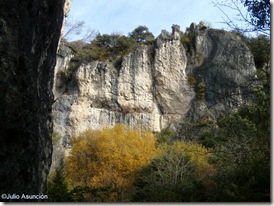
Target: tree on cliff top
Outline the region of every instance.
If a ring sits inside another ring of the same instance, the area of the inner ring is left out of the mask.
[[[139,26],[136,28],[128,35],[129,37],[130,38],[136,41],[137,42],[147,42],[153,40],[154,40],[154,36],[149,30],[146,26]]]

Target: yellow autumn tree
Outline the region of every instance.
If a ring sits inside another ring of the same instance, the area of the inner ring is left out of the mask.
[[[79,186],[83,187],[102,188],[111,188],[112,193],[107,201],[116,201],[127,200],[131,193],[133,188],[133,184],[135,180],[135,175],[138,170],[150,163],[150,159],[156,155],[157,151],[155,146],[156,140],[154,136],[151,132],[139,130],[134,130],[122,125],[116,125],[113,129],[106,128],[100,131],[98,130],[88,130],[73,140],[72,148],[66,162],[67,162],[67,177],[69,184],[73,187]]]

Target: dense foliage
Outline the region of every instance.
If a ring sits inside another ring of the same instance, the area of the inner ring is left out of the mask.
[[[214,152],[218,158],[218,172],[214,179],[216,182],[216,193],[214,201],[270,201],[270,130],[269,113],[265,113],[264,120],[258,120],[259,115],[261,109],[259,105],[250,105],[243,107],[238,113],[219,118],[218,124],[219,128],[216,138],[217,142],[214,149]]]
[[[147,42],[152,41],[154,40],[154,36],[150,31],[149,33],[149,29],[145,26],[139,26],[130,33],[129,34],[129,38],[130,38],[137,42]]]
[[[71,193],[69,189],[68,184],[65,177],[64,173],[61,168],[57,168],[54,173],[50,175],[48,179],[48,183],[47,187],[48,191],[47,194],[49,198],[48,201],[53,202],[66,202],[73,201]]]
[[[85,60],[95,60],[104,61],[106,60],[115,61],[127,54],[135,48],[144,44],[150,44],[155,40],[153,35],[146,26],[139,26],[131,32],[126,36],[118,33],[108,34],[102,34],[98,33],[93,40],[87,43],[82,40],[79,40],[65,43],[74,50],[76,54],[76,59]]]
[[[133,130],[121,125],[117,125],[112,129],[104,129],[100,131],[92,130],[88,130],[79,136],[74,140],[71,152],[67,159],[67,179],[70,186],[74,187],[78,186],[82,187],[103,188],[111,188],[108,195],[104,201],[117,201],[126,200],[133,190],[133,183],[135,179],[135,173],[142,167],[146,166],[149,162],[150,158],[154,157],[157,151],[155,145],[155,138],[151,132]]]
[[[266,29],[270,28],[270,0],[241,0],[244,4],[248,9],[249,14],[251,19],[251,23],[258,29]]]

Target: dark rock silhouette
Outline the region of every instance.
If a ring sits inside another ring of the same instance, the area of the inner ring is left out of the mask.
[[[52,129],[51,108],[53,100],[52,90],[53,78],[53,74],[56,58],[56,52],[63,20],[64,12],[64,0],[1,0],[0,5],[0,166],[0,194],[15,194],[20,196],[23,194],[37,194],[45,192],[46,179],[50,167],[52,148],[51,137]],[[15,201],[5,199],[1,201]]]

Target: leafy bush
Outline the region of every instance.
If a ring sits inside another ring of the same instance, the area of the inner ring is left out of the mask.
[[[188,75],[187,78],[187,80],[189,84],[192,88],[195,88],[196,84],[196,80],[194,76],[190,75]]]
[[[194,31],[189,28],[186,28],[186,30],[183,34],[183,31],[180,36],[181,45],[182,43],[183,45],[186,50],[186,52],[190,52],[193,46],[192,47],[193,43],[193,39],[195,34],[194,35]]]
[[[256,67],[259,69],[263,68],[266,64],[270,64],[270,38],[265,35],[259,35],[258,37],[250,38],[248,42],[248,46],[249,46],[254,56],[254,59]]]
[[[198,85],[197,87],[197,91],[198,99],[202,101],[203,100],[205,100],[206,90],[205,82],[203,81],[201,81]]]
[[[207,130],[203,132],[200,136],[198,142],[207,148],[214,148],[216,145],[216,140],[215,140],[213,135],[211,131]]]
[[[208,117],[206,119],[206,117],[201,119],[197,122],[197,126],[202,127],[208,126],[214,124],[214,121]]]
[[[157,143],[160,144],[166,143],[170,143],[175,140],[176,135],[175,132],[168,128],[164,128],[166,129],[161,130],[161,132],[156,132]]]

